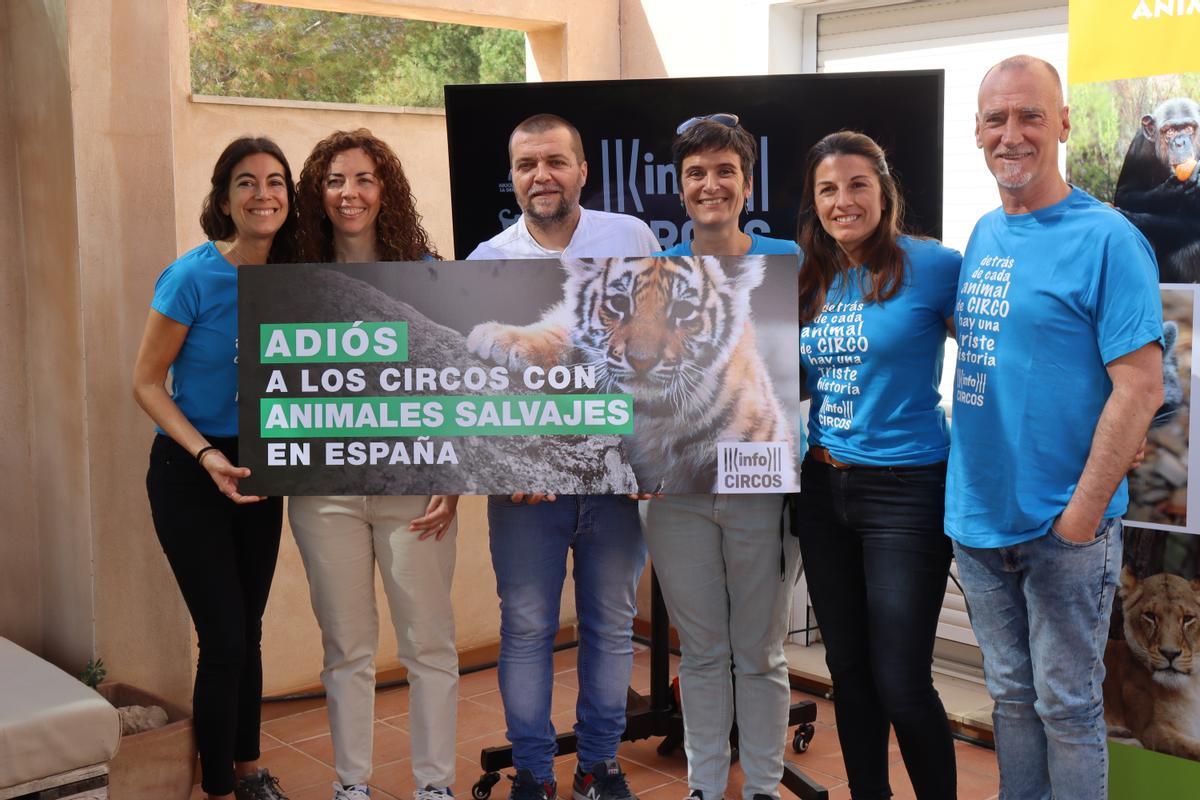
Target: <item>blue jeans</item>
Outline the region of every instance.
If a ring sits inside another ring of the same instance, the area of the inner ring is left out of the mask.
[[[1053,531],[1036,539],[1008,547],[980,549],[955,544],[956,559],[973,626],[983,654],[987,687],[995,703],[993,714],[1002,800],[1094,800],[1107,797],[1107,753],[1102,691],[1104,675],[1103,655],[1122,555],[1120,520],[1102,521],[1094,540],[1081,544],[1069,542]]]
[[[793,505],[793,530],[798,535],[810,596],[825,647],[833,688],[837,730],[852,797],[856,800],[880,800],[891,797],[888,762],[889,727],[893,728],[916,796],[922,800],[952,800],[956,795],[956,766],[953,742],[943,705],[931,677],[932,650],[951,559],[951,545],[943,530],[946,463],[917,467],[856,467],[839,470],[809,458],[803,463],[801,489]]]
[[[588,767],[601,760],[614,758],[625,724],[626,700],[632,665],[632,622],[636,609],[636,587],[647,557],[636,503],[624,496],[559,496],[554,503],[516,504],[502,496],[489,497],[488,512],[491,551],[501,609],[499,681],[515,768],[528,768],[539,781],[553,781],[553,759],[556,754],[556,732],[550,719],[553,678],[553,641],[559,626],[559,611],[568,550],[573,550],[575,590],[580,642],[577,655],[578,695],[575,729],[579,762]]]

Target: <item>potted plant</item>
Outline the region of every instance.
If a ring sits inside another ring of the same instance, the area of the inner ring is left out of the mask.
[[[109,765],[109,792],[113,800],[140,800],[145,797],[160,800],[188,800],[194,783],[197,753],[190,712],[150,692],[120,682],[105,681],[106,673],[102,659],[89,662],[80,680],[92,687],[122,713],[122,736],[119,750]],[[156,714],[132,714],[127,710],[134,707],[159,708],[165,713],[165,723],[151,729],[137,730],[147,717],[163,717]]]

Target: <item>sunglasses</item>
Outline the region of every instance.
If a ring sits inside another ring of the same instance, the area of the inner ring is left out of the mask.
[[[731,128],[739,125],[739,116],[729,113],[716,113],[716,114],[697,116],[690,118],[679,125],[676,130],[676,135],[681,135],[699,123],[706,121],[711,121]]]

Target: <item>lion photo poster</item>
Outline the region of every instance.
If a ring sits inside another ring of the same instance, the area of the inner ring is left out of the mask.
[[[1106,721],[1110,741],[1200,762],[1200,661],[1195,650],[1200,643],[1200,536],[1127,527],[1124,540],[1124,555],[1105,658],[1106,675],[1103,688]]]
[[[796,489],[800,415],[795,256],[646,258],[430,262],[250,267],[239,272],[241,462],[252,470],[244,490],[259,494],[503,494],[533,491],[574,494],[650,492],[784,492]]]

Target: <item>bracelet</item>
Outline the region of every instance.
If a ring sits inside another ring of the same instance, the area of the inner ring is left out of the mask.
[[[207,445],[196,452],[195,457],[196,461],[202,464],[203,457],[210,451],[212,451],[220,449],[213,445]]]

